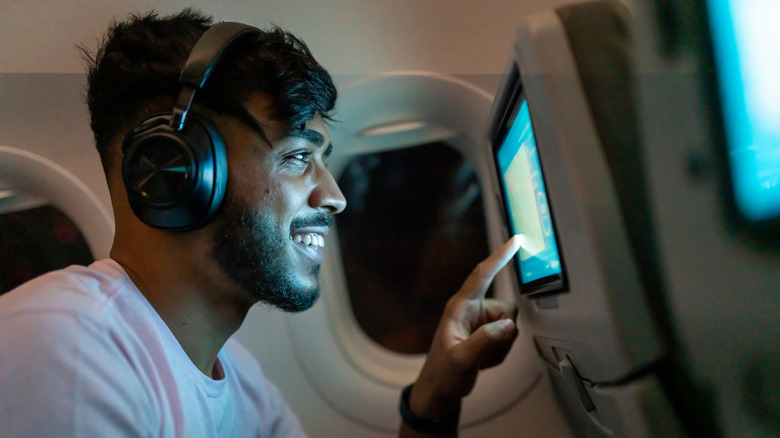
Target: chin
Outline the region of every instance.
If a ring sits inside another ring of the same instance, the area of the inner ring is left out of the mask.
[[[298,292],[291,294],[275,294],[274,299],[268,300],[261,300],[283,311],[291,313],[298,313],[310,309],[318,300],[320,295],[319,288],[305,292],[298,291]]]

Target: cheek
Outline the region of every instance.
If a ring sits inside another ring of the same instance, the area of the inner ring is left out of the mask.
[[[254,200],[258,200],[272,195],[277,188],[273,181],[269,181],[266,177],[267,174],[248,167],[242,163],[237,163],[230,168],[226,191],[226,195],[239,199]]]
[[[307,203],[306,191],[299,187],[300,182],[278,175],[271,177],[261,168],[241,166],[242,163],[236,163],[235,170],[229,175],[226,195],[226,199],[232,199],[250,207],[260,214],[268,214],[275,216],[276,222],[282,224],[290,221],[297,211],[303,209]]]
[[[286,197],[283,185],[273,181],[255,180],[243,178],[228,184],[226,199],[234,200],[246,206],[255,212],[264,215],[271,215],[276,217],[276,221],[284,221],[284,218],[277,217],[285,214]]]

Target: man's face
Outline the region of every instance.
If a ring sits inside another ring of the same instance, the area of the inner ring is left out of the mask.
[[[254,130],[232,119],[220,127],[228,153],[229,182],[222,213],[218,216],[211,256],[225,273],[254,301],[262,301],[287,311],[301,311],[311,307],[319,295],[319,268],[324,256],[323,247],[332,215],[341,212],[346,207],[346,201],[324,162],[331,150],[329,135],[323,120],[318,116],[308,122],[302,135],[287,136],[270,119],[268,100],[261,97],[251,101],[247,108],[263,128],[272,145],[268,146]]]

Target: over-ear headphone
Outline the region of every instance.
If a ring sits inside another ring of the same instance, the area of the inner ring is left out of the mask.
[[[148,118],[126,135],[122,147],[123,152],[122,175],[132,210],[139,219],[150,226],[171,231],[185,231],[199,228],[207,224],[214,216],[222,203],[227,183],[227,161],[223,140],[212,122],[201,115],[188,114],[197,90],[201,89],[228,47],[243,36],[260,33],[259,29],[242,23],[222,22],[214,25],[204,32],[192,49],[179,78],[182,88],[171,114],[156,115]]]

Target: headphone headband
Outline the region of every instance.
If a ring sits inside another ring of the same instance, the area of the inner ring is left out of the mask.
[[[207,29],[193,47],[179,77],[179,81],[183,86],[173,110],[172,127],[178,131],[183,128],[187,114],[194,100],[195,92],[203,87],[226,50],[234,41],[246,35],[259,33],[259,29],[245,24],[234,22],[220,22]]]

